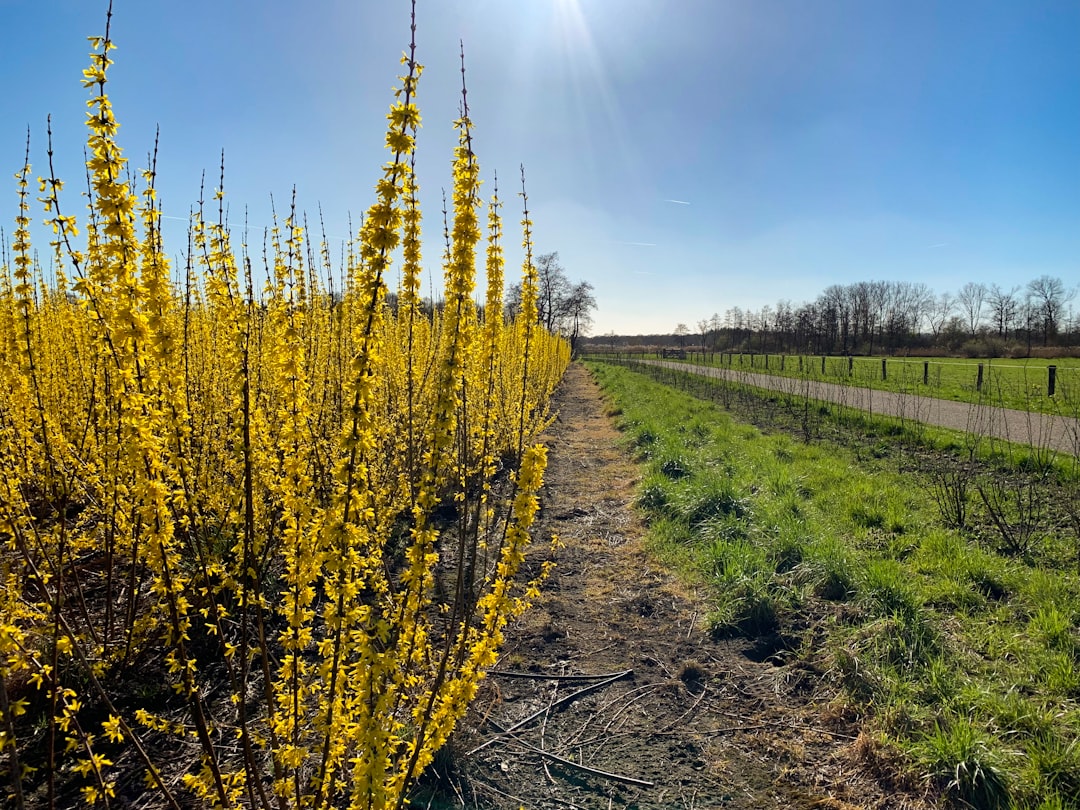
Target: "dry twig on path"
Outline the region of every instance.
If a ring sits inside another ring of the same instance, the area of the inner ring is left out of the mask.
[[[494,742],[500,737],[521,728],[542,715],[571,702],[579,697],[608,685],[633,674],[633,669],[611,675],[605,680],[595,683],[574,692],[554,703],[524,718],[508,728],[499,730],[497,735],[475,747],[466,754],[467,757],[475,754]],[[498,729],[497,725],[489,719],[488,723]]]

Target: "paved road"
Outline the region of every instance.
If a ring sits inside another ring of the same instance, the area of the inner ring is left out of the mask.
[[[704,376],[730,380],[757,387],[835,403],[867,411],[1002,439],[1011,442],[1045,448],[1080,457],[1080,420],[1071,417],[1033,413],[988,405],[980,405],[822,382],[660,360],[635,360],[635,362],[692,372]]]

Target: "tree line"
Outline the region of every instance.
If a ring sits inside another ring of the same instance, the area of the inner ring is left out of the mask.
[[[704,350],[721,350],[829,354],[868,354],[918,350],[988,356],[1031,353],[1035,347],[1060,347],[1080,345],[1080,316],[1071,305],[1079,289],[1070,287],[1058,277],[1043,275],[1024,284],[1007,287],[970,281],[956,291],[937,294],[924,283],[901,281],[871,281],[830,285],[812,301],[796,305],[784,299],[756,310],[735,306],[697,322],[697,336]],[[690,328],[680,323],[673,334],[687,344],[694,335]]]

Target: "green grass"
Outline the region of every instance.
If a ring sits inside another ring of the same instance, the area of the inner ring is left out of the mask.
[[[887,442],[879,454],[823,442],[807,443],[783,432],[765,433],[736,421],[720,408],[613,364],[590,364],[618,413],[627,446],[644,466],[638,504],[650,520],[653,550],[686,576],[707,585],[711,594],[709,620],[715,633],[783,639],[787,657],[801,657],[841,686],[837,699],[852,706],[874,734],[885,736],[942,801],[964,807],[1080,807],[1080,581],[1075,568],[1046,564],[1062,555],[1049,536],[1037,554],[1005,557],[991,541],[946,526],[925,480],[889,466]]]
[[[827,357],[822,371],[822,356],[732,353],[692,354],[684,363],[728,368],[741,371],[828,382],[979,404],[986,404],[1021,410],[1078,417],[1080,413],[1080,358],[1036,359],[979,359],[899,357]],[[1051,364],[1057,368],[1054,396],[1048,394],[1048,368]],[[980,364],[984,367],[981,387],[977,386]],[[885,379],[881,378],[883,359],[885,363]]]
[[[738,400],[753,400],[755,409],[754,422],[762,412],[773,416],[779,410],[787,410],[786,429],[798,432],[805,438],[812,435],[820,439],[823,427],[858,434],[861,451],[882,459],[896,454],[898,446],[917,447],[961,462],[973,459],[1012,470],[1043,472],[1056,480],[1080,482],[1080,456],[1060,452],[1044,445],[1025,445],[990,436],[930,425],[912,418],[895,417],[869,412],[842,404],[805,398],[795,391],[769,391],[735,380],[722,380],[693,373],[689,368],[645,366],[625,358],[614,363],[636,368],[652,378],[722,403],[727,407],[738,404]]]

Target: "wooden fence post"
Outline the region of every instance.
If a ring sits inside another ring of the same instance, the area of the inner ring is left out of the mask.
[[[923,382],[924,386],[929,384],[928,383],[929,361],[924,361],[923,376]]]
[[[826,370],[826,357],[823,355],[821,359],[821,371],[822,375],[824,375]]]
[[[1048,365],[1048,373],[1047,396],[1054,396],[1056,383],[1056,372],[1057,368],[1056,365]]]
[[[853,373],[853,358],[850,354],[848,357],[848,374],[850,377]]]
[[[977,367],[977,375],[976,388],[977,392],[981,392],[983,383],[983,378],[984,368],[982,363],[979,363]]]
[[[881,372],[883,381],[887,379],[886,363],[887,363],[886,359],[882,357],[881,366]]]

